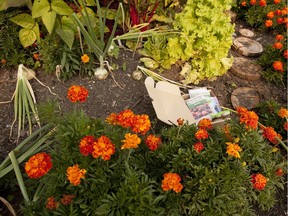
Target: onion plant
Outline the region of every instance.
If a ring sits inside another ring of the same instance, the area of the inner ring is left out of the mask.
[[[32,87],[28,79],[35,77],[35,73],[34,71],[27,68],[22,64],[20,64],[18,68],[17,78],[16,89],[14,93],[14,120],[12,123],[10,133],[10,137],[12,134],[12,130],[15,123],[18,119],[18,129],[17,142],[18,142],[20,135],[20,131],[25,129],[25,123],[26,123],[25,119],[27,118],[29,127],[29,134],[33,133],[32,132],[32,128],[33,124],[31,116],[31,112],[40,128],[41,127],[37,111],[35,104],[36,104],[36,100],[34,92]]]
[[[83,0],[78,0],[82,6],[84,8],[80,10],[81,17],[83,18],[83,24],[75,12],[73,16],[76,21],[85,40],[87,44],[95,55],[99,61],[100,65],[95,71],[94,74],[98,79],[104,79],[108,76],[108,72],[105,67],[105,64],[109,71],[109,63],[105,59],[106,56],[112,44],[116,39],[117,41],[124,40],[128,40],[137,39],[150,36],[159,29],[152,29],[142,32],[140,30],[149,24],[145,23],[138,25],[133,28],[128,32],[122,35],[115,37],[115,33],[117,26],[119,22],[120,16],[122,13],[122,20],[125,20],[124,15],[124,11],[122,3],[120,3],[114,20],[114,24],[108,40],[105,40],[104,33],[105,35],[105,29],[106,17],[108,8],[107,7],[104,16],[102,15],[100,5],[98,0],[96,0],[97,12],[99,23],[99,28],[94,28],[95,24],[92,20],[87,9],[84,5]],[[78,5],[79,9],[81,7]]]

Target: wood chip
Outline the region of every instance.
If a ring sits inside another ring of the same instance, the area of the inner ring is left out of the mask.
[[[247,56],[256,57],[261,55],[263,51],[263,48],[261,44],[256,41],[249,38],[243,37],[239,37],[233,40],[233,45],[232,47],[235,51],[244,56]]]
[[[261,73],[262,68],[253,61],[250,60],[242,57],[235,57],[234,60],[233,64],[230,70],[232,74],[233,74],[240,78],[251,81],[258,80],[261,76],[260,71]]]
[[[257,103],[258,105],[260,101],[259,97],[258,92],[251,88],[247,87],[239,87],[232,92],[231,99],[232,104],[234,108],[235,109],[240,106],[247,108],[249,110],[256,107]]]

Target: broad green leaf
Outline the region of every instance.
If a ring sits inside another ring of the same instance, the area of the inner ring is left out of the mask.
[[[35,22],[31,15],[24,13],[22,14],[16,15],[16,16],[11,18],[10,20],[20,26],[27,29],[32,29],[35,24]]]
[[[61,25],[71,29],[75,31],[76,33],[77,29],[77,24],[73,18],[72,16],[62,16],[61,21]]]
[[[70,15],[74,12],[73,11],[63,0],[52,0],[51,4],[52,10],[56,12],[57,14],[62,15]]]
[[[35,23],[34,27],[31,29],[35,32],[37,41],[40,42],[41,40],[40,35],[40,31],[38,23]]]
[[[25,0],[0,0],[0,11],[5,10],[10,7],[21,7],[25,5]]]
[[[27,47],[33,44],[36,40],[37,39],[36,34],[32,29],[26,29],[24,28],[19,31],[19,37],[20,41],[23,46],[23,47]]]
[[[56,18],[56,12],[54,11],[50,11],[46,13],[42,16],[42,20],[50,35],[52,33],[54,26]]]
[[[74,33],[72,29],[65,27],[61,28],[59,25],[56,29],[56,32],[60,37],[68,46],[71,50],[74,40]]]
[[[94,0],[86,0],[85,3],[86,1],[86,6],[96,6],[96,4]]]
[[[51,9],[48,0],[38,0],[34,1],[32,9],[32,16],[33,18],[37,18],[43,16],[45,14]]]

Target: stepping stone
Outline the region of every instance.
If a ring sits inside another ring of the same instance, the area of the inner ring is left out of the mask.
[[[249,110],[255,108],[260,101],[258,92],[251,88],[247,87],[239,87],[233,91],[231,95],[231,99],[232,105],[234,108],[235,109],[240,106],[247,108]]]
[[[245,28],[241,29],[240,28],[239,32],[242,36],[250,38],[254,37],[255,34],[250,30],[248,29],[243,29]]]
[[[241,57],[234,57],[233,65],[232,66],[230,70],[230,72],[240,78],[251,81],[259,80],[260,76],[261,77],[260,73],[262,69],[261,66],[258,65],[254,62],[248,59]]]
[[[247,56],[256,57],[261,55],[263,51],[263,48],[261,44],[256,41],[246,37],[239,37],[235,39],[234,38],[232,48],[237,52],[244,56]]]

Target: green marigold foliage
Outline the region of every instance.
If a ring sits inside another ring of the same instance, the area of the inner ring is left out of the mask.
[[[275,194],[278,187],[283,189],[283,177],[274,174],[280,167],[285,173],[284,166],[285,158],[278,152],[274,151],[275,147],[264,140],[261,134],[255,130],[247,131],[244,126],[236,122],[230,122],[230,138],[240,138],[237,143],[241,147],[240,158],[235,158],[227,154],[226,142],[230,142],[223,129],[214,129],[209,131],[209,138],[203,141],[204,149],[198,153],[193,146],[197,141],[194,134],[197,130],[195,125],[190,126],[184,125],[180,127],[174,126],[160,130],[162,143],[157,150],[151,151],[144,143],[145,136],[139,135],[142,140],[138,148],[120,150],[125,133],[131,133],[128,128],[123,128],[118,125],[111,125],[101,120],[88,117],[82,112],[78,111],[55,119],[50,112],[50,118],[57,127],[52,136],[56,141],[50,150],[53,166],[51,170],[41,179],[29,179],[26,184],[32,194],[38,184],[44,186],[34,201],[25,206],[25,215],[145,215],[198,215],[253,215],[252,203],[258,204],[265,209],[272,207],[275,201]],[[112,155],[110,160],[105,161],[100,158],[96,158],[81,155],[79,151],[79,142],[86,135],[97,137],[104,135],[110,138],[116,148],[116,152]],[[169,172],[177,173],[181,177],[182,191],[178,193],[171,191],[163,191],[161,187],[163,175]],[[81,169],[86,169],[87,173],[78,186],[74,186],[68,182],[66,174],[66,168],[77,163]],[[260,190],[253,189],[250,175],[260,173],[269,179],[264,189]],[[52,210],[46,209],[47,199],[52,196],[56,199],[58,208]],[[60,201],[64,194],[75,196],[70,204],[64,205]]]

